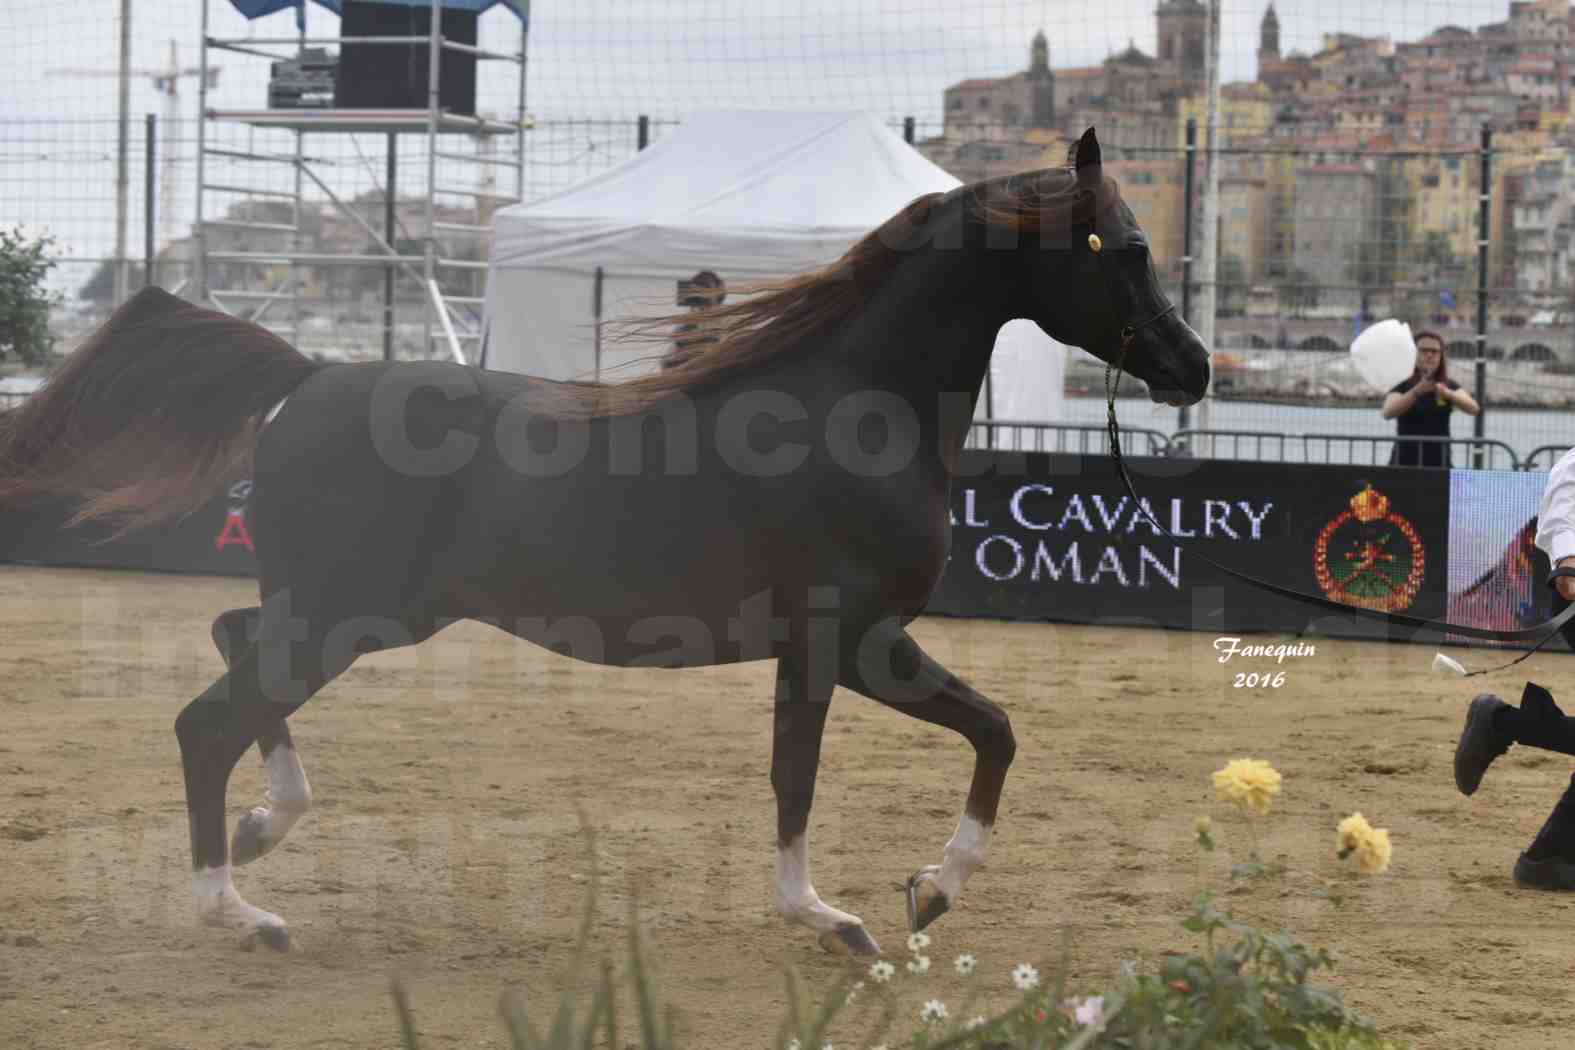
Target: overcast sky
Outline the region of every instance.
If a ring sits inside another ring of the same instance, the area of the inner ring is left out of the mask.
[[[907,115],[938,122],[944,86],[965,78],[1006,74],[1025,67],[1030,36],[1045,29],[1054,67],[1094,64],[1131,41],[1152,54],[1156,46],[1153,0],[540,0],[531,19],[527,108],[546,124],[578,118],[629,120],[641,112],[669,120],[706,105],[858,107],[893,121]],[[115,78],[62,75],[59,70],[115,71],[119,0],[83,0],[68,5],[0,0],[0,222],[50,227],[72,254],[103,254],[112,243],[116,91]],[[1508,0],[1284,0],[1277,4],[1284,50],[1315,50],[1323,33],[1337,31],[1412,39],[1442,24],[1477,25],[1506,18]],[[628,151],[625,126],[560,126],[534,132],[529,191],[538,193],[571,182]],[[165,68],[173,38],[183,67],[197,63],[203,0],[125,0],[132,5],[134,68]],[[1226,80],[1252,78],[1263,0],[1223,0],[1222,61]],[[260,109],[266,101],[267,62],[230,53],[213,58],[222,69],[214,105]],[[293,36],[293,16],[286,11],[248,24],[225,0],[210,0],[211,36]],[[494,63],[483,71],[479,103],[484,110],[511,111],[516,88],[507,67]],[[500,7],[483,18],[483,43],[503,50],[518,47],[518,22]],[[145,77],[137,77],[131,91],[131,114],[163,113],[163,101]],[[338,18],[313,6],[308,28],[333,35]],[[193,80],[182,81],[180,113],[189,120],[197,110]],[[194,189],[188,176],[180,211],[191,212]],[[140,203],[140,151],[134,191]]]

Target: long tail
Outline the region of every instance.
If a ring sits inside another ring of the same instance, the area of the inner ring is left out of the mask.
[[[194,305],[152,287],[127,301],[22,406],[0,414],[0,510],[39,500],[70,499],[79,505],[71,524],[98,518],[113,518],[127,531],[192,512],[247,463],[264,414],[320,366],[259,325]]]

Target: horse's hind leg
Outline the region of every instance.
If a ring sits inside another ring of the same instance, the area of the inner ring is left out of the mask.
[[[975,747],[976,759],[970,790],[957,828],[944,850],[942,864],[923,867],[908,881],[908,917],[911,930],[921,930],[947,911],[957,899],[967,878],[982,865],[995,820],[1005,776],[1015,753],[1015,741],[1007,714],[926,655],[894,621],[874,627],[858,645],[857,656],[845,663],[840,683],[904,714],[952,729],[966,738]]]
[[[877,955],[880,950],[858,917],[833,908],[822,901],[809,880],[808,819],[812,803],[822,737],[833,685],[832,681],[814,685],[802,660],[786,657],[778,660],[775,703],[771,780],[777,802],[778,828],[777,883],[778,909],[788,921],[806,925],[819,932],[821,945],[829,951],[859,955]]]
[[[257,742],[264,767],[265,789],[263,804],[248,811],[238,820],[230,845],[230,863],[237,866],[246,864],[269,852],[281,842],[294,824],[308,811],[311,799],[310,787],[284,718],[278,718],[259,731]],[[254,607],[227,611],[215,620],[212,629],[213,640],[227,666],[256,643],[260,610]]]
[[[323,650],[319,640],[304,640],[298,648],[289,641],[264,641],[237,654],[226,674],[184,709],[176,719],[175,728],[181,749],[192,844],[194,898],[202,922],[239,931],[248,943],[259,941],[283,951],[290,941],[282,918],[247,904],[234,889],[225,826],[225,797],[227,782],[234,765],[251,744],[305,702],[344,667],[324,668],[319,664]],[[292,650],[303,657],[298,666],[292,666]]]

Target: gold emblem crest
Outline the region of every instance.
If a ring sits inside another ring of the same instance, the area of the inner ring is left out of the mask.
[[[1391,510],[1389,499],[1369,485],[1349,500],[1349,508],[1328,523],[1315,540],[1314,559],[1315,578],[1326,596],[1341,603],[1388,612],[1402,611],[1415,600],[1425,573],[1425,548],[1412,523]]]

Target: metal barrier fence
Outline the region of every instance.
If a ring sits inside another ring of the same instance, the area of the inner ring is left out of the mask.
[[[1168,435],[1153,429],[1122,428],[1122,452],[1131,455],[1292,463],[1389,466],[1391,451],[1398,442],[1444,446],[1452,467],[1487,470],[1547,471],[1571,445],[1543,445],[1521,460],[1511,446],[1496,439],[1380,436],[1321,433],[1295,433],[1218,429],[1185,429]],[[1107,454],[1108,438],[1105,426],[1090,424],[1076,425],[981,419],[974,422],[965,447],[1023,451]],[[1454,446],[1461,446],[1462,455],[1454,456]]]
[[[1387,465],[1387,448],[1399,441],[1466,447],[1468,460],[1458,465],[1474,469],[1546,471],[1572,446],[1546,445],[1535,448],[1522,462],[1509,445],[1492,439],[1406,438],[1329,434],[1288,434],[1258,431],[1189,429],[1168,435],[1153,429],[1121,428],[1122,452],[1127,455],[1245,460],[1264,462]],[[981,419],[974,421],[965,442],[965,448],[1052,453],[1109,454],[1108,433],[1104,426]],[[27,394],[0,392],[0,411],[20,406]],[[1357,449],[1365,449],[1369,455],[1355,459]],[[1344,449],[1345,458],[1335,458],[1334,450]],[[1379,455],[1379,446],[1386,446],[1382,460]],[[1272,448],[1272,454],[1265,454],[1265,446]]]
[[[1260,461],[1360,465],[1389,465],[1395,446],[1400,443],[1444,447],[1442,462],[1431,468],[1454,466],[1476,469],[1521,470],[1522,465],[1512,446],[1492,438],[1409,437],[1320,433],[1289,433],[1237,430],[1180,430],[1171,436],[1171,454],[1183,454],[1201,458],[1217,458]],[[1453,453],[1454,446],[1462,446],[1468,454],[1457,463]]]
[[[1056,424],[1022,421],[980,419],[973,423],[965,447],[977,449],[1088,454],[1108,454],[1108,431],[1103,425],[1080,424]],[[1121,428],[1121,452],[1130,455],[1163,456],[1168,454],[1170,439],[1161,431],[1139,428]]]
[[[1538,470],[1549,470],[1573,446],[1561,444],[1550,444],[1537,447],[1530,452],[1522,462],[1522,469],[1527,471]],[[1544,457],[1547,462],[1546,466],[1540,465]]]

